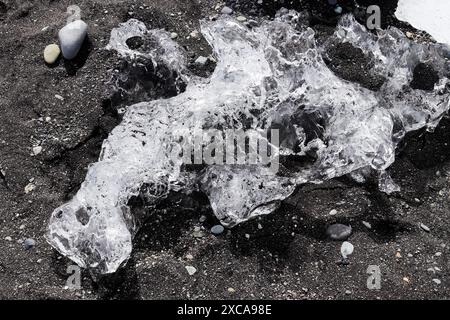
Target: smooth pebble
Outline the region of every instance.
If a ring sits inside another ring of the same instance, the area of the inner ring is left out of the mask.
[[[49,44],[44,50],[44,59],[47,64],[51,64],[55,63],[59,56],[61,52],[61,51],[58,45],[56,44]]]
[[[234,11],[232,9],[226,6],[221,10],[222,15],[223,14],[230,14]]]
[[[430,228],[424,224],[422,223],[419,224],[419,225],[421,229],[422,229],[427,232],[430,232]]]
[[[60,43],[62,53],[65,59],[70,60],[75,58],[78,54],[86,37],[87,33],[88,25],[84,21],[80,20],[76,20],[68,24],[59,31],[58,35]]]
[[[29,238],[30,239],[26,239],[23,243],[24,246],[26,250],[28,250],[34,247],[36,243],[35,242],[34,240]]]
[[[187,266],[185,267],[188,273],[188,274],[192,276],[193,275],[197,272],[197,269],[195,267],[191,266]]]
[[[215,235],[219,235],[223,233],[224,231],[224,227],[221,225],[216,225],[211,228],[211,232]]]
[[[341,248],[341,254],[344,259],[347,259],[348,256],[352,254],[354,250],[354,246],[349,242],[346,241],[342,243]]]

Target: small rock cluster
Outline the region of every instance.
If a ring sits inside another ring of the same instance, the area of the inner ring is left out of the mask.
[[[340,251],[343,260],[338,262],[340,263],[347,264],[348,255],[349,256],[354,252],[354,246],[350,242],[346,241],[352,234],[352,228],[349,224],[348,226],[343,224],[336,223],[331,225],[327,227],[326,234],[329,239],[336,241],[343,241]],[[332,216],[336,215],[338,210],[332,209],[329,214]]]
[[[65,59],[70,60],[74,59],[78,54],[87,35],[88,25],[84,21],[80,20],[76,20],[69,23],[65,26],[58,32],[59,44],[51,44],[47,46],[44,50],[44,61],[49,65],[54,64],[58,59],[61,53]]]

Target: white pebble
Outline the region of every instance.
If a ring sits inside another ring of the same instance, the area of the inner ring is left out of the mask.
[[[223,14],[228,14],[228,15],[232,13],[233,11],[232,9],[226,6],[221,10],[222,15]]]
[[[199,36],[199,32],[196,30],[195,30],[191,32],[190,35],[192,38],[198,38]]]
[[[33,191],[36,187],[33,183],[28,184],[27,186],[25,186],[24,190],[26,194],[27,194]]]
[[[420,228],[422,228],[424,231],[429,232],[430,232],[430,228],[424,224],[422,223],[419,224]]]
[[[352,254],[354,250],[354,246],[349,242],[346,241],[342,243],[341,250],[341,254],[345,260],[348,256]]]
[[[35,155],[35,156],[41,153],[42,151],[42,147],[40,146],[35,146],[37,147],[33,147],[33,155]]]
[[[51,64],[55,63],[59,56],[61,52],[61,51],[58,45],[56,44],[49,44],[44,50],[44,59],[47,64]]]
[[[203,56],[200,56],[196,59],[195,64],[201,65],[205,65],[207,62],[208,60],[209,59]]]
[[[365,221],[362,221],[362,224],[369,229],[373,228],[372,227],[370,223]]]
[[[197,272],[197,269],[195,267],[191,266],[187,266],[185,267],[188,273],[188,274],[192,276],[193,275]]]

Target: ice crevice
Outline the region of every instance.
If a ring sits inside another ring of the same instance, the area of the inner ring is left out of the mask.
[[[156,68],[161,65],[187,87],[174,97],[142,102],[127,107],[120,123],[104,142],[99,160],[89,167],[86,178],[74,198],[52,212],[46,237],[52,246],[81,266],[102,274],[114,272],[128,260],[132,250],[132,240],[143,218],[134,216],[129,204],[130,197],[145,196],[149,211],[172,192],[202,191],[207,195],[214,213],[224,225],[233,226],[256,216],[273,212],[281,201],[291,195],[299,184],[316,183],[348,174],[362,182],[368,174],[377,173],[382,191],[393,192],[399,189],[385,171],[394,162],[396,147],[407,132],[424,128],[433,130],[450,107],[448,84],[449,63],[442,55],[440,44],[416,44],[395,27],[370,33],[350,15],[343,16],[333,35],[321,46],[316,42],[314,31],[308,25],[306,14],[282,9],[274,20],[262,22],[260,26],[250,29],[227,15],[215,21],[201,21],[201,32],[212,47],[218,65],[210,78],[199,78],[189,73],[183,51],[163,30],[148,30],[142,22],[132,19],[113,30],[108,48],[129,60],[148,59]],[[210,165],[198,171],[186,171],[181,158],[175,156],[179,151],[179,137],[206,129],[239,129],[266,132],[275,128],[280,130],[280,147],[276,151],[281,157],[281,168],[277,174],[270,174],[267,167],[258,165]],[[372,58],[373,72],[386,79],[378,91],[373,91],[339,77],[327,67],[322,56],[330,45],[348,42]],[[409,85],[413,78],[414,68],[420,63],[431,65],[439,74],[439,80],[431,91],[412,89]],[[148,45],[132,50],[125,42],[132,37],[142,37]],[[289,157],[303,160],[293,164],[283,160]]]

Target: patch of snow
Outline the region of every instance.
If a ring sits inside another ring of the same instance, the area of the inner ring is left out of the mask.
[[[446,0],[400,0],[398,3],[398,7],[395,15],[400,20],[408,22],[417,29],[424,30],[434,37],[436,41],[450,45],[450,1]]]

